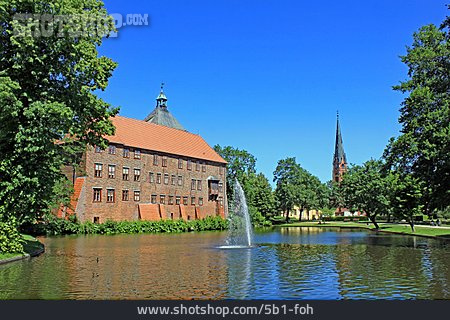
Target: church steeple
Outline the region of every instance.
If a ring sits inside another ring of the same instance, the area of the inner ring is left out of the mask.
[[[339,112],[337,112],[336,134],[335,147],[334,155],[333,160],[333,173],[332,180],[339,183],[342,179],[342,175],[347,169],[347,162],[346,155],[344,150],[342,136],[340,128],[339,119]]]

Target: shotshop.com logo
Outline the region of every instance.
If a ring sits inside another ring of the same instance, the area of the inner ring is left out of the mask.
[[[108,15],[79,14],[69,15],[33,14],[26,14],[18,13],[13,16],[12,27],[14,36],[29,37],[85,37],[95,35],[103,37],[107,36],[113,38],[118,37],[118,30],[123,27],[128,26],[149,26],[149,14],[128,14],[124,15],[116,13]],[[110,32],[112,24],[116,30]]]

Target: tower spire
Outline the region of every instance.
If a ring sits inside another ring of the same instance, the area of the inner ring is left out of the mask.
[[[336,133],[335,148],[333,160],[333,181],[338,182],[342,181],[342,175],[347,169],[347,162],[346,155],[344,150],[342,136],[340,128],[339,117],[339,111],[337,111]]]
[[[167,98],[165,94],[164,93],[163,88],[165,84],[164,82],[161,82],[161,89],[159,94],[157,98],[156,99],[157,103],[157,107],[165,108],[166,110],[167,106]]]

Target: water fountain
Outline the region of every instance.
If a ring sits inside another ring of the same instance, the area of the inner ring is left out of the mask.
[[[250,248],[252,245],[252,241],[253,235],[251,222],[249,214],[246,200],[244,192],[240,184],[236,179],[234,187],[234,201],[232,209],[228,216],[229,226],[228,237],[227,235],[226,245],[219,247],[223,249],[240,248]]]

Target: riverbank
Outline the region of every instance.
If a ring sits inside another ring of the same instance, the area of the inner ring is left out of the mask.
[[[385,223],[379,223],[380,228],[377,232],[382,232],[398,234],[419,236],[443,239],[450,240],[450,227],[441,227],[417,225],[415,227],[415,232],[412,232],[410,226],[407,224]],[[297,222],[278,225],[278,227],[327,227],[350,228],[357,228],[376,231],[373,224],[364,222],[321,222],[323,223],[306,221],[304,222]]]
[[[35,238],[29,235],[22,235],[24,240],[25,241],[23,245],[25,254],[17,253],[0,253],[0,264],[3,264],[19,260],[26,259],[32,257],[37,256],[41,254],[45,251],[44,245]]]

